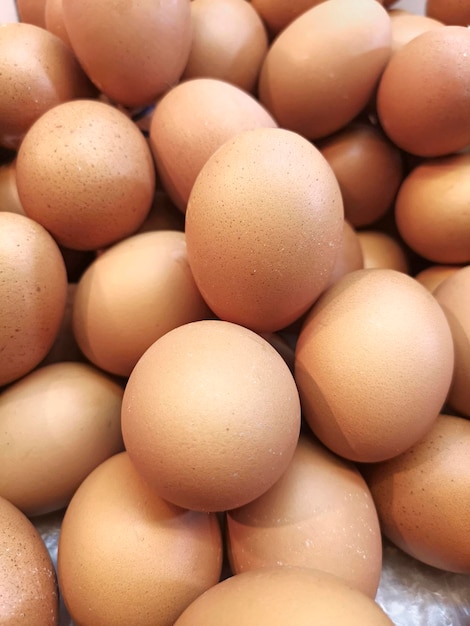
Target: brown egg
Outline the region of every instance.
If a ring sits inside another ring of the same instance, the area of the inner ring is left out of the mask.
[[[301,398],[303,415],[317,437],[335,453],[355,461],[376,462],[398,455],[419,440],[432,426],[446,398],[451,382],[454,360],[452,337],[445,315],[431,294],[410,276],[390,269],[362,269],[348,274],[321,296],[310,312],[303,326],[297,342],[295,376]]]
[[[44,28],[45,26],[45,4],[46,0],[16,0],[16,5],[20,21],[38,26]]]
[[[203,166],[209,158],[224,142],[245,130],[267,127],[276,127],[274,120],[254,98],[240,89],[223,81],[211,79],[194,79],[182,83],[168,92],[158,103],[152,118],[150,130],[150,143],[162,184],[169,196],[181,211],[185,212],[188,199],[196,178]]]
[[[392,32],[392,52],[394,53],[403,47],[407,43],[419,35],[423,33],[443,26],[442,22],[425,16],[406,12],[392,10],[390,13]]]
[[[441,282],[456,272],[460,266],[446,265],[432,265],[415,274],[415,279],[422,284],[431,292],[433,292]]]
[[[95,85],[112,100],[129,107],[138,107],[153,103],[159,95],[178,82],[188,59],[191,42],[190,0],[141,0],[137,3],[120,2],[116,6],[116,0],[63,0],[63,15],[67,32],[73,48],[82,66]]]
[[[369,596],[375,598],[381,574],[382,558],[382,544],[378,518],[372,498],[363,478],[353,465],[336,457],[313,439],[301,436],[294,456],[286,472],[274,486],[259,498],[243,507],[228,512],[226,517],[228,550],[231,568],[235,574],[262,567],[295,566],[312,568],[328,572],[337,576]]]
[[[0,496],[0,552],[1,556],[0,583],[1,592],[0,615],[0,623],[13,626],[36,624],[43,626],[56,626],[59,622],[59,603],[55,570],[49,554],[38,532],[28,518],[12,504]]]
[[[427,0],[425,8],[427,16],[439,20],[445,24],[466,26],[470,25],[470,7],[467,0]]]
[[[63,12],[63,4],[62,0],[46,0],[45,7],[45,25],[46,29],[60,38],[67,45],[72,48],[71,43],[65,26],[65,22]]]
[[[470,574],[470,546],[468,540],[470,529],[470,421],[447,415],[440,415],[429,433],[406,452],[391,460],[367,467],[364,472],[375,502],[384,534],[400,548],[415,558],[434,567],[463,574]]]
[[[189,264],[202,295],[217,316],[261,332],[278,330],[292,323],[304,313],[328,284],[341,243],[343,228],[343,207],[338,183],[328,163],[317,149],[300,135],[284,129],[268,128],[247,131],[226,142],[205,164],[192,189],[186,216],[186,231]]]
[[[9,500],[29,516],[45,514],[65,507],[75,491],[87,475],[104,460],[123,449],[120,425],[120,414],[123,391],[122,387],[100,371],[84,363],[64,362],[41,367],[10,386],[0,397],[0,495]]]
[[[255,87],[262,62],[268,50],[268,40],[264,24],[253,6],[245,0],[192,0],[191,5],[192,31],[192,41],[190,54],[182,78],[187,79],[199,77],[209,77],[227,81],[250,93]]]
[[[251,3],[266,24],[271,34],[275,35],[286,28],[291,22],[309,9],[324,1],[325,0],[252,0]]]
[[[447,401],[450,406],[464,416],[470,418],[470,264],[465,267],[460,268],[438,285],[433,294],[443,309],[447,317],[454,341],[455,363],[453,378]]]
[[[14,22],[0,25],[0,144],[10,149],[17,150],[24,135],[30,127],[42,114],[58,104],[77,98],[94,96],[96,92],[81,68],[72,52],[59,38],[42,28],[30,24]]]
[[[443,156],[460,150],[470,143],[470,92],[467,87],[470,80],[470,64],[460,62],[462,58],[470,55],[470,30],[459,26],[446,26],[425,32],[412,40],[395,53],[386,67],[380,82],[377,97],[377,112],[384,131],[397,146],[413,154],[426,157]]]
[[[75,623],[85,626],[102,626],[107,623],[114,626],[145,625],[172,626],[179,615],[193,600],[219,580],[222,561],[222,546],[220,529],[215,515],[186,511],[159,498],[138,476],[126,453],[121,453],[107,460],[91,473],[76,492],[66,512],[62,526],[58,549],[58,572],[61,591],[67,607]]]
[[[262,624],[273,626],[284,626],[289,623],[298,626],[328,626],[332,624],[339,626],[392,626],[392,622],[372,599],[335,576],[327,573],[305,568],[276,567],[249,571],[226,579],[203,594],[189,606],[175,623],[175,626],[254,626]]]
[[[160,496],[185,508],[210,511],[221,511],[240,506],[259,496],[273,485],[286,469],[294,453],[300,429],[300,407],[298,394],[292,375],[282,357],[268,342],[255,333],[241,326],[218,320],[205,320],[178,327],[160,338],[144,353],[132,372],[125,390],[122,413],[122,427],[125,446],[138,471]]]
[[[364,230],[357,233],[363,255],[364,268],[387,268],[396,270],[405,273],[409,273],[409,265],[406,253],[402,244],[395,238],[384,232],[373,230]]]
[[[282,127],[295,131],[310,139],[316,139],[327,136],[339,130],[355,118],[366,106],[373,94],[382,72],[390,56],[391,34],[390,19],[385,9],[375,0],[329,0],[318,5],[304,13],[282,31],[272,44],[262,66],[259,83],[259,96],[262,103]]]
[[[166,192],[156,190],[151,209],[145,220],[137,232],[138,233],[160,230],[177,230],[183,232],[185,219],[182,213],[171,200]]]
[[[356,123],[317,143],[317,146],[332,168],[338,180],[343,197],[345,217],[353,226],[358,227],[369,225],[384,216],[391,207],[404,176],[401,153],[376,127],[362,123]]]
[[[342,243],[336,259],[334,267],[327,287],[331,286],[347,273],[364,268],[364,263],[363,254],[358,234],[348,221],[344,219]]]
[[[0,340],[1,352],[0,375],[0,387],[25,375],[40,363],[52,346],[60,327],[65,308],[67,289],[66,271],[62,256],[55,242],[43,227],[25,216],[7,212],[0,212],[0,303]]]
[[[24,211],[19,198],[16,181],[16,162],[15,160],[0,167],[0,211],[6,211],[24,215]]]
[[[88,268],[79,281],[74,303],[73,316],[73,328],[78,345],[91,362],[103,369],[117,375],[127,377],[147,348],[166,332],[183,324],[213,316],[197,289],[188,263],[184,233],[176,231],[154,231],[132,236],[113,246],[98,257]]]
[[[17,182],[20,199],[26,214],[47,228],[60,244],[73,249],[94,250],[108,245],[131,234],[142,224],[150,209],[155,188],[155,173],[151,152],[141,132],[129,118],[111,105],[91,100],[78,100],[60,105],[42,115],[30,129],[22,142],[17,159]]]
[[[470,207],[468,201],[470,190],[470,154],[463,153],[438,159],[426,160],[412,171],[404,181],[398,193],[395,208],[395,219],[400,235],[409,247],[428,260],[442,264],[464,264],[470,262]]]

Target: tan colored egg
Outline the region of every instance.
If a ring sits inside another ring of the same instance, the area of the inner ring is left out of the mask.
[[[176,231],[154,231],[132,236],[110,248],[98,257],[88,268],[79,281],[74,303],[73,316],[73,328],[78,345],[89,360],[102,369],[120,376],[129,376],[136,363],[149,346],[167,332],[183,324],[212,316],[197,288],[187,260],[186,242],[184,233]]]
[[[286,28],[291,22],[305,12],[325,0],[252,0],[252,5],[263,19],[272,35],[275,35]]]
[[[102,372],[85,363],[63,362],[40,367],[5,390],[0,397],[0,495],[9,500],[29,516],[41,515],[65,507],[75,491],[88,474],[104,460],[123,449],[120,425],[120,414],[123,391],[122,387]]]
[[[347,220],[344,220],[342,241],[329,282],[328,287],[338,281],[341,277],[350,272],[364,268],[364,262],[363,253],[358,235],[356,231]]]
[[[314,146],[298,134],[280,128],[267,128],[243,132],[227,142],[205,163],[192,189],[186,216],[186,231],[189,264],[202,295],[217,316],[261,332],[278,330],[291,324],[305,312],[328,284],[341,243],[343,228],[343,209],[339,186],[329,164]]]
[[[87,477],[75,494],[66,512],[62,526],[58,549],[58,572],[61,591],[66,605],[75,623],[85,626],[128,626],[132,624],[172,626],[180,614],[193,600],[219,580],[222,561],[222,544],[219,524],[215,515],[186,511],[159,498],[139,477],[125,452],[105,461]]]
[[[1,595],[0,612],[0,623],[7,625],[39,624],[43,626],[57,626],[59,622],[59,606],[56,573],[51,558],[37,530],[24,514],[4,498],[0,496],[0,553],[1,557],[0,580]]]
[[[303,415],[317,437],[335,453],[355,461],[376,462],[398,455],[415,443],[431,428],[445,400],[451,383],[454,361],[452,337],[445,315],[433,296],[419,283],[404,273],[388,269],[362,269],[348,274],[320,297],[311,310],[301,330],[297,344],[295,376],[301,398]]]
[[[412,40],[395,53],[385,69],[381,78],[377,95],[377,112],[384,131],[397,146],[415,155],[427,157],[441,156],[459,151],[470,143],[470,92],[467,87],[470,80],[470,65],[460,61],[470,54],[470,30],[460,26],[446,26],[425,32]]]
[[[73,333],[72,320],[72,316],[73,306],[77,285],[76,283],[68,283],[67,288],[67,296],[65,310],[59,330],[54,341],[53,345],[43,361],[41,362],[41,366],[71,361],[74,362],[85,362],[87,360],[79,348]]]
[[[51,348],[59,330],[65,308],[67,289],[67,281],[65,265],[57,244],[43,227],[25,216],[7,212],[0,212],[0,312],[0,346],[2,346],[0,368],[0,387],[25,375],[39,364]]]
[[[437,159],[427,160],[414,168],[404,181],[398,194],[395,207],[395,219],[400,235],[408,246],[425,258],[438,264],[464,264],[470,262],[470,207],[468,201],[470,190],[470,154],[463,153]]]
[[[260,17],[252,5],[244,0],[192,0],[191,5],[192,33],[191,51],[182,78],[187,79],[199,77],[209,77],[223,80],[235,85],[248,92],[254,91],[261,65],[268,48],[268,39],[264,25]]]
[[[327,136],[341,129],[354,119],[366,106],[374,92],[377,84],[391,53],[391,32],[390,19],[385,9],[375,0],[329,0],[311,8],[291,23],[273,42],[263,63],[259,81],[259,99],[281,126],[297,132],[310,139],[316,139]]]
[[[341,189],[344,205],[345,217],[355,228],[368,225],[383,217],[392,206],[398,190],[404,176],[401,153],[375,126],[355,123],[322,141],[318,142],[317,146],[332,168],[338,180]]]
[[[13,161],[4,165],[0,166],[0,211],[6,211],[24,215],[24,211],[19,198],[16,181],[16,162]]]
[[[426,15],[430,17],[450,25],[470,26],[470,6],[466,0],[427,0],[425,5]]]
[[[45,26],[45,0],[16,0],[16,5],[20,21],[38,26],[44,28]]]
[[[256,570],[242,573],[224,580],[209,590],[192,603],[175,622],[175,626],[234,626],[256,626],[260,624],[270,624],[270,626],[283,626],[288,623],[298,626],[328,626],[332,624],[339,626],[392,626],[392,622],[372,599],[333,575],[305,568],[276,567]]]
[[[190,0],[141,0],[137,3],[112,0],[63,0],[63,15],[66,29],[74,51],[82,66],[94,84],[113,101],[129,107],[136,107],[152,104],[159,96],[180,79],[189,55],[191,40]]]
[[[438,285],[433,294],[443,309],[447,317],[454,341],[455,363],[453,378],[447,401],[450,406],[464,416],[470,418],[470,264],[465,267],[460,268]]]
[[[162,184],[172,201],[185,213],[188,199],[196,178],[203,166],[212,154],[226,141],[243,131],[262,127],[277,127],[276,123],[261,105],[251,96],[234,85],[219,80],[202,78],[183,82],[168,92],[158,103],[152,118],[150,130],[150,143]]]
[[[262,567],[291,566],[307,567],[328,572],[337,576],[369,596],[375,598],[381,574],[382,558],[382,544],[379,523],[373,500],[363,478],[353,465],[336,457],[313,439],[301,436],[289,468],[274,486],[259,498],[243,507],[228,512],[226,519],[228,550],[232,572],[238,573]]]
[[[364,268],[387,268],[396,270],[405,273],[409,273],[409,262],[403,245],[395,238],[384,232],[373,230],[364,230],[357,233],[363,255],[364,263]]]
[[[294,453],[300,426],[300,407],[298,393],[291,373],[284,360],[268,342],[255,333],[241,326],[220,320],[205,320],[178,327],[157,340],[143,355],[132,372],[126,387],[123,401],[122,426],[125,446],[138,471],[160,496],[185,508],[210,511],[221,511],[240,506],[259,496],[273,485],[286,469]]]
[[[458,270],[460,266],[450,265],[432,265],[415,274],[415,279],[426,287],[431,292],[433,292],[441,282],[450,276]]]
[[[42,114],[58,104],[77,98],[93,97],[97,93],[87,78],[71,50],[57,37],[43,28],[29,24],[14,22],[0,25],[0,144],[10,149],[17,150],[26,132]]]
[[[470,421],[447,415],[440,415],[429,433],[410,449],[394,459],[367,467],[365,475],[375,502],[384,534],[403,550],[424,563],[448,571],[470,575],[470,549],[468,538],[470,531]]]
[[[142,224],[150,209],[155,188],[155,170],[150,150],[141,132],[126,115],[110,105],[92,100],[77,100],[62,104],[45,113],[30,129],[22,142],[17,159],[17,183],[20,199],[26,214],[45,226],[61,245],[74,249],[93,250],[109,245],[133,233]]]
[[[67,45],[71,47],[70,39],[66,29],[63,13],[63,5],[62,0],[46,0],[45,5],[45,28],[60,38]]]
[[[421,15],[405,12],[392,10],[390,13],[392,32],[392,52],[394,53],[410,41],[424,32],[442,27],[443,23],[435,19]]]

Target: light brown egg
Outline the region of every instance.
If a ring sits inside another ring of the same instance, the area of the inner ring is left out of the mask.
[[[325,0],[252,0],[251,3],[262,18],[266,24],[271,34],[275,35],[286,28],[293,20],[309,9],[324,1]]]
[[[316,144],[332,168],[338,180],[343,197],[345,217],[353,226],[358,227],[369,225],[381,218],[391,208],[404,175],[403,164],[400,151],[374,126],[362,123],[355,123]]]
[[[0,395],[0,495],[9,500],[29,516],[41,515],[65,507],[80,484],[92,470],[104,460],[123,449],[120,425],[120,415],[123,390],[121,386],[104,373],[85,363],[63,362],[40,367],[12,385]]]
[[[7,625],[39,624],[43,626],[57,626],[59,622],[59,606],[56,575],[51,558],[38,532],[25,515],[6,499],[0,496],[0,553],[1,557],[0,580],[1,595],[0,610],[0,623]]]
[[[470,418],[470,264],[465,267],[460,268],[438,285],[433,294],[443,309],[447,317],[454,341],[455,363],[453,378],[447,401],[452,408],[464,416]]]
[[[185,213],[188,199],[196,178],[205,163],[222,144],[244,130],[267,127],[277,127],[276,123],[263,107],[251,96],[234,85],[218,80],[201,78],[183,82],[168,92],[158,103],[152,118],[150,130],[150,143],[163,187],[180,210]]]
[[[57,244],[43,227],[27,217],[9,212],[0,212],[0,303],[0,346],[2,346],[0,368],[0,387],[25,375],[40,363],[52,346],[60,327],[65,308],[67,289],[67,281],[65,265]]]
[[[152,104],[156,98],[179,80],[188,58],[191,40],[190,0],[141,0],[137,3],[130,3],[125,0],[100,0],[63,0],[63,16],[70,41],[80,63],[94,84],[113,101],[129,107],[136,107]]]
[[[357,232],[357,234],[363,254],[364,268],[387,268],[396,270],[405,273],[409,273],[409,262],[403,245],[395,238],[384,232],[369,229]]]
[[[26,132],[42,114],[58,104],[77,98],[94,97],[96,91],[84,73],[71,50],[57,37],[43,28],[28,23],[12,23],[0,24],[0,144],[10,149],[17,150]]]
[[[470,64],[461,62],[462,57],[470,56],[470,29],[458,26],[446,26],[425,32],[412,40],[395,53],[386,67],[381,78],[377,95],[377,112],[384,131],[397,146],[415,155],[427,157],[441,156],[459,151],[470,143],[470,93],[468,86],[470,79]]]
[[[183,232],[185,219],[183,214],[171,200],[166,192],[157,190],[155,193],[151,209],[145,220],[137,232],[138,233],[160,230],[177,230]]]
[[[44,28],[45,26],[45,0],[16,0],[16,5],[20,21],[38,26]]]
[[[262,104],[268,109],[280,126],[298,132],[311,140],[327,136],[339,130],[354,119],[366,106],[373,94],[382,72],[390,56],[391,36],[390,19],[385,9],[375,0],[330,0],[313,7],[293,21],[272,43],[261,69],[259,84],[259,97]]]
[[[430,17],[441,21],[449,25],[453,25],[470,26],[470,6],[466,0],[427,0],[425,5],[426,15]]]
[[[77,250],[94,250],[111,244],[133,233],[142,224],[150,209],[155,189],[155,173],[152,155],[144,137],[136,126],[126,115],[110,105],[92,100],[78,100],[62,104],[43,114],[30,129],[22,142],[17,159],[17,183],[19,196],[26,214],[47,228],[61,245]]]
[[[255,570],[233,576],[221,582],[203,594],[189,606],[175,623],[175,626],[231,626],[258,626],[263,623],[272,626],[284,626],[289,623],[298,626],[328,626],[332,624],[339,626],[392,626],[392,622],[375,602],[369,597],[348,585],[340,579],[330,574],[305,568],[278,567]]]
[[[67,45],[72,48],[71,43],[65,26],[65,22],[63,12],[63,4],[62,0],[46,0],[45,7],[45,25],[46,29],[60,38]]]
[[[429,433],[410,449],[394,459],[367,467],[364,472],[375,502],[384,534],[400,548],[420,561],[444,570],[470,575],[470,547],[468,539],[470,531],[470,421],[447,415],[440,415]]]
[[[304,313],[328,284],[341,243],[343,228],[343,206],[338,184],[329,164],[315,147],[300,135],[284,129],[266,128],[243,132],[228,141],[206,162],[195,183],[190,196],[186,218],[186,231],[189,264],[202,295],[217,316],[261,332],[278,330],[292,323]]]
[[[396,52],[407,43],[424,32],[438,28],[443,26],[442,22],[425,16],[406,12],[392,10],[390,13],[392,32],[392,53]]]
[[[441,282],[450,276],[458,270],[460,266],[450,265],[432,265],[415,274],[415,279],[426,287],[431,292],[433,292]]]
[[[468,201],[470,190],[470,154],[461,154],[427,160],[414,168],[404,181],[398,193],[395,208],[395,219],[400,235],[408,246],[425,258],[438,264],[464,264],[470,262],[470,207]]]
[[[252,91],[256,85],[261,64],[268,50],[268,40],[266,30],[260,17],[252,5],[244,0],[192,0],[191,5],[192,31],[192,40],[190,54],[182,78],[187,79],[199,77],[208,77],[224,80],[241,88],[248,92]]]
[[[446,398],[451,382],[454,360],[452,337],[445,315],[431,294],[410,276],[390,269],[362,269],[348,274],[321,296],[310,312],[301,330],[296,349],[295,376],[301,398],[303,415],[317,437],[335,453],[355,461],[375,462],[396,456],[418,441],[432,426]]]
[[[125,452],[109,459],[92,472],[77,490],[66,512],[62,526],[58,549],[58,572],[61,591],[67,607],[75,623],[84,626],[125,626],[134,625],[172,626],[179,615],[193,600],[219,580],[222,561],[222,544],[219,524],[215,515],[186,511],[159,498],[139,477]]]
[[[16,160],[0,166],[0,211],[6,211],[24,215],[24,211],[19,198],[16,181]]]
[[[291,463],[285,473],[275,485],[259,498],[243,507],[228,512],[226,518],[228,551],[232,572],[237,573],[263,567],[290,566],[308,567],[328,572],[337,576],[369,596],[375,598],[381,574],[382,558],[382,544],[378,518],[372,498],[363,478],[352,464],[338,458],[313,439],[301,436]]]
[[[210,511],[221,511],[240,506],[259,496],[273,485],[286,469],[294,453],[300,429],[300,403],[293,377],[283,358],[266,340],[242,326],[218,320],[205,320],[178,327],[160,338],[144,353],[132,372],[125,390],[122,413],[122,427],[125,446],[138,471],[160,496],[185,508]]]
[[[356,231],[347,220],[344,220],[342,241],[340,249],[336,258],[335,264],[327,287],[331,286],[347,273],[364,268],[364,262],[363,253],[358,235]]]
[[[103,369],[117,375],[127,377],[147,348],[166,332],[183,324],[213,316],[197,289],[187,259],[185,234],[177,231],[154,231],[132,236],[113,246],[98,257],[88,268],[79,281],[74,302],[73,317],[73,328],[78,345],[91,362]]]

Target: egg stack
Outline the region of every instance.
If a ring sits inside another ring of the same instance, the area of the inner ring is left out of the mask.
[[[19,23],[0,24],[0,534],[6,559],[0,583],[4,623],[58,624],[59,595],[77,626],[224,626],[335,624],[339,626],[385,626],[393,622],[376,600],[382,569],[383,537],[422,563],[462,575],[470,575],[470,30],[470,12],[463,2],[428,1],[422,16],[373,0],[18,0]],[[30,519],[64,510],[56,571]]]

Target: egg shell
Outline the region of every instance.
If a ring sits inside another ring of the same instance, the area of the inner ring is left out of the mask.
[[[137,233],[159,230],[171,230],[184,231],[184,215],[175,205],[171,200],[166,192],[158,190],[155,193],[151,209],[144,222],[138,230]]]
[[[271,45],[262,66],[259,82],[259,97],[261,102],[271,113],[280,126],[297,132],[310,139],[316,139],[332,134],[347,125],[365,108],[373,93],[391,53],[391,32],[390,19],[385,9],[375,0],[330,0],[313,7],[301,15],[282,31]]]
[[[431,292],[433,292],[441,282],[450,276],[458,270],[460,266],[450,265],[430,265],[416,274],[415,279],[426,287]]]
[[[433,294],[447,316],[454,342],[455,364],[452,382],[447,401],[450,406],[464,416],[470,418],[470,265],[459,269],[454,272],[438,285]]]
[[[50,32],[58,36],[67,45],[71,48],[71,43],[66,29],[63,11],[63,0],[46,0],[45,5],[45,28]]]
[[[0,496],[0,552],[1,558],[0,579],[1,596],[0,609],[0,620],[2,624],[14,625],[39,624],[43,626],[56,626],[59,622],[59,606],[56,573],[49,554],[38,532],[25,515],[6,499]]]
[[[180,83],[159,100],[152,117],[150,129],[150,144],[162,185],[170,197],[180,210],[185,212],[189,196],[197,176],[209,157],[225,142],[243,131],[261,127],[277,127],[276,123],[271,116],[259,103],[256,99],[239,88],[224,81],[210,78],[199,78]]]
[[[178,327],[157,340],[143,355],[132,372],[125,390],[122,408],[122,427],[125,446],[137,470],[160,496],[185,508],[210,511],[222,511],[240,506],[259,496],[276,482],[288,466],[296,446],[300,428],[300,401],[293,377],[284,360],[268,342],[255,333],[241,326],[220,320],[203,320]]]
[[[339,626],[391,626],[392,622],[375,602],[369,597],[348,585],[340,579],[328,573],[305,568],[287,567],[277,567],[248,571],[226,579],[203,594],[188,607],[175,623],[175,626],[241,626],[257,626],[261,624],[280,626],[291,624],[298,626],[328,626],[332,624]]]
[[[16,0],[15,4],[16,4],[18,15],[21,22],[29,23],[44,28],[45,26],[45,0]]]
[[[26,214],[42,224],[61,245],[77,250],[94,250],[111,244],[133,233],[142,224],[150,209],[155,189],[155,171],[151,152],[141,132],[128,117],[113,106],[95,100],[75,100],[58,105],[41,116],[29,130],[22,143],[17,158],[17,183],[19,196]]]
[[[131,3],[126,0],[63,0],[63,15],[67,32],[74,51],[86,73],[97,87],[112,100],[128,107],[136,107],[152,104],[156,98],[179,80],[188,58],[191,42],[190,0],[161,0],[157,3],[152,0],[138,0]]]
[[[468,87],[470,79],[470,65],[461,60],[470,55],[470,30],[460,26],[446,26],[423,33],[409,42],[393,55],[386,67],[381,78],[377,94],[377,111],[380,122],[387,136],[400,148],[418,156],[435,157],[457,152],[470,143],[470,91]]]
[[[309,9],[325,0],[252,0],[251,4],[263,19],[272,35],[276,35],[283,30],[296,18]]]
[[[57,37],[43,28],[30,24],[12,22],[0,25],[0,144],[12,150],[17,150],[25,134],[30,127],[44,112],[61,103],[77,98],[92,97],[96,95],[96,90],[85,75],[72,51]]]
[[[268,50],[268,37],[262,20],[252,5],[244,0],[192,0],[191,5],[192,39],[190,54],[182,76],[182,80],[199,77],[210,77],[224,80],[249,92],[253,91],[257,81],[262,62]]]
[[[441,21],[449,25],[457,25],[466,26],[470,25],[470,6],[466,0],[426,0],[425,10],[427,16]]]
[[[328,572],[337,576],[369,596],[375,598],[381,574],[382,558],[382,544],[378,518],[370,492],[363,478],[353,465],[335,456],[312,438],[302,435],[288,469],[276,484],[259,498],[240,508],[228,512],[226,518],[228,551],[232,572],[237,573],[263,567],[290,566],[308,567]]]
[[[376,230],[368,229],[357,232],[357,234],[363,255],[364,263],[364,268],[387,268],[392,269],[406,273],[409,273],[409,264],[405,248],[401,242],[387,233]]]
[[[129,459],[127,453],[123,452],[110,458],[93,471],[77,490],[66,512],[62,525],[58,549],[58,574],[61,591],[66,605],[75,623],[85,626],[117,626],[144,625],[172,626],[179,615],[193,600],[219,580],[222,562],[222,544],[219,524],[216,515],[187,511],[160,499],[140,478]]]
[[[64,261],[58,246],[46,230],[30,218],[10,212],[0,212],[0,332],[1,359],[0,366],[0,387],[23,376],[35,368],[42,360],[51,348],[59,330],[65,309],[67,290],[67,279]]]
[[[390,13],[392,32],[392,53],[394,53],[410,41],[424,32],[442,27],[443,23],[436,19],[429,17],[401,11],[392,10]]]
[[[470,548],[468,540],[470,529],[470,473],[469,469],[470,455],[470,421],[447,415],[440,415],[430,431],[408,451],[391,460],[365,468],[364,473],[375,502],[384,534],[400,548],[415,558],[434,567],[457,573],[470,574]]]
[[[119,384],[99,370],[85,363],[63,362],[40,367],[12,385],[0,395],[0,494],[29,516],[40,515],[64,508],[80,484],[92,470],[107,458],[123,449],[120,418],[123,389]]]
[[[6,211],[24,215],[24,211],[19,198],[16,181],[16,160],[12,161],[0,166],[0,211]]]
[[[327,288],[339,280],[343,276],[348,273],[363,268],[364,264],[363,254],[360,242],[356,231],[349,222],[345,218],[343,226],[343,233],[341,246],[336,259],[335,263]]]
[[[343,208],[340,190],[331,168],[319,151],[308,141],[296,133],[277,127],[242,132],[218,149],[203,167],[192,189],[186,215],[186,232],[189,263],[202,296],[217,316],[261,332],[278,330],[292,323],[306,311],[328,284],[341,243],[343,228]]]
[[[303,415],[317,437],[335,453],[355,461],[375,462],[396,456],[411,446],[429,431],[443,405],[451,383],[454,361],[452,338],[447,319],[431,294],[410,276],[391,269],[363,269],[348,274],[322,295],[312,308],[304,323],[297,342],[295,376],[301,398]]]
[[[197,289],[187,260],[186,241],[184,233],[176,231],[153,231],[132,236],[109,248],[89,266],[79,281],[73,307],[73,329],[78,345],[91,362],[108,372],[127,377],[147,348],[168,331],[183,324],[213,316]]]

